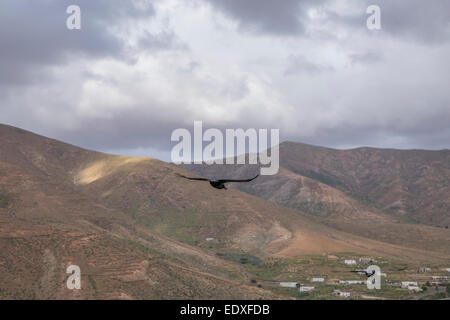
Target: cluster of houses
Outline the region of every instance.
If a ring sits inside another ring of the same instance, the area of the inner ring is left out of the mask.
[[[293,288],[297,288],[301,292],[308,292],[313,290],[316,288],[313,286],[306,286],[301,284],[297,282],[280,282],[280,287]],[[417,281],[403,281],[392,285],[397,286],[410,291],[418,292],[422,291]],[[358,258],[358,263],[356,259],[344,259],[344,264],[346,265],[353,266],[358,264],[362,265],[366,265],[373,264],[377,262],[375,259],[369,258]],[[367,284],[367,280],[339,280],[339,284],[344,285],[362,285]],[[332,295],[337,297],[350,298],[352,295],[352,293],[343,291],[337,289],[333,291]],[[322,277],[313,277],[309,280],[313,283],[324,283],[326,278]],[[431,278],[434,280],[450,280],[450,277],[444,276],[432,276]],[[431,272],[431,268],[427,267],[422,267],[418,270],[422,273]],[[450,273],[450,268],[445,268],[440,270],[442,270]],[[386,277],[386,273],[381,273],[381,277]],[[366,273],[361,271],[360,274],[364,274]]]
[[[316,288],[313,286],[306,286],[301,284],[297,282],[281,282],[278,284],[282,287],[287,288],[298,288],[300,293],[301,292],[308,292],[313,290]],[[334,290],[332,294],[333,296],[346,298],[350,298],[351,296],[351,292],[347,292],[339,290]],[[311,279],[312,282],[316,282],[323,283],[326,279],[322,277],[315,277]],[[365,281],[360,281],[361,283],[365,283]]]
[[[431,268],[427,267],[421,267],[419,270],[419,272],[423,273],[428,272],[432,271],[431,270]],[[449,273],[450,273],[450,268],[444,268],[440,270],[445,271]]]
[[[438,286],[445,286],[448,281],[450,280],[450,276],[439,276],[435,275],[430,277],[433,281],[429,284],[433,285]],[[432,271],[431,270],[431,268],[427,267],[421,267],[419,270],[419,272],[423,273]],[[439,270],[444,271],[450,273],[450,268],[444,268]],[[410,290],[415,290],[414,288]]]
[[[279,282],[280,287],[291,288],[297,288],[301,292],[308,292],[313,290],[316,288],[313,286],[306,286],[301,284],[297,282]],[[339,284],[351,285],[358,284],[366,284],[366,281],[362,280],[339,280]],[[332,295],[334,296],[347,298],[351,297],[351,293],[339,290],[334,290]],[[368,264],[376,262],[376,260],[369,258],[360,258],[358,261],[361,264]],[[322,277],[314,277],[310,279],[312,283],[324,283],[326,278]],[[354,259],[345,259],[344,262],[347,265],[356,265],[358,262]]]

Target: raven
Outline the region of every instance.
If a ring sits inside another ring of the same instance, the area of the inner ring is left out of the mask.
[[[249,182],[255,179],[259,176],[259,174],[254,177],[255,178],[241,180],[235,179],[226,179],[212,180],[204,178],[199,178],[189,177],[176,173],[179,176],[190,180],[205,181],[209,181],[210,185],[215,188],[219,189],[223,189],[227,190],[225,183],[234,182]]]
[[[366,277],[370,277],[374,275],[375,274],[375,270],[374,270],[371,272],[370,272],[367,270],[351,270],[347,272],[351,272],[356,273],[363,275],[362,274],[366,275]],[[394,270],[383,270],[386,271],[402,271],[406,270],[406,267],[401,267],[403,268],[398,268]]]
[[[370,277],[374,275],[375,274],[375,270],[371,271],[373,272],[369,272],[366,270],[352,270],[348,272],[352,272],[360,274],[364,274],[368,277]]]

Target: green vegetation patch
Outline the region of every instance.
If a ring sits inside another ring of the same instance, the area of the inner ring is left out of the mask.
[[[11,197],[7,195],[1,194],[0,195],[0,208],[7,208],[12,201]]]
[[[164,209],[160,209],[157,214],[142,215],[137,218],[139,224],[182,242],[192,245],[198,246],[206,241],[206,238],[212,237],[219,242],[220,239],[220,235],[223,230],[222,226],[226,223],[226,216],[216,213],[202,212],[194,210],[176,211]]]
[[[225,253],[220,252],[216,253],[216,255],[224,259],[230,260],[238,263],[246,265],[261,266],[262,264],[262,260],[257,257],[251,255],[247,253]]]
[[[322,202],[303,202],[299,203],[295,203],[294,208],[298,209],[306,213],[311,214],[311,215],[325,218],[328,217],[333,214],[337,212],[331,208],[327,205]]]

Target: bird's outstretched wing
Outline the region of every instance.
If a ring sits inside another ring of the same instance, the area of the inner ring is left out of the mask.
[[[249,182],[255,179],[259,176],[259,174],[254,177],[249,179],[225,179],[217,180],[222,183],[235,182]]]
[[[388,269],[384,271],[398,271],[396,272],[400,271],[403,271],[407,269],[407,267],[399,267],[401,268],[392,269]]]
[[[368,271],[364,270],[350,270],[349,272],[359,273],[363,273],[368,277],[369,277],[375,274],[375,270],[373,270],[373,271],[369,273]]]
[[[182,175],[178,173],[175,174],[186,179],[192,180],[205,181],[209,181],[209,179],[203,178],[199,178],[189,177]]]

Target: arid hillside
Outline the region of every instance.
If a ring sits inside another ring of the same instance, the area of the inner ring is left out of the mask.
[[[336,150],[311,146],[299,143],[287,142],[281,145],[280,156],[283,167],[292,172],[320,181],[384,211],[419,222],[443,227],[450,225],[450,150],[431,151],[423,150],[404,150],[365,148],[360,148],[348,150]]]
[[[395,218],[374,209],[365,213],[370,224],[376,219],[394,226],[387,234],[398,233],[396,241],[383,241],[378,235],[366,237],[362,232],[350,233],[321,220],[300,208],[289,208],[276,203],[269,195],[266,200],[235,189],[219,190],[210,187],[208,183],[189,181],[179,177],[175,173],[191,174],[176,166],[154,159],[117,156],[86,150],[9,126],[0,125],[0,272],[2,279],[0,298],[31,299],[36,298],[85,299],[119,298],[124,299],[208,298],[225,299],[264,299],[281,298],[278,294],[252,281],[252,268],[266,268],[266,261],[273,259],[288,259],[308,255],[323,255],[340,252],[379,256],[401,261],[449,261],[450,236],[448,230],[409,224],[400,233]],[[72,264],[79,265],[82,273],[82,290],[72,291],[66,288],[66,267]],[[337,189],[329,202],[343,201],[343,207],[338,207],[335,219],[340,219],[347,205],[353,205],[358,210],[366,210],[364,206]],[[295,176],[288,172],[288,176],[315,189],[313,180]],[[321,184],[326,192],[330,192],[327,185]]]
[[[439,250],[448,251],[447,243],[439,240],[448,238],[450,220],[450,151],[398,150],[363,148],[348,150],[337,150],[312,146],[298,143],[287,142],[280,145],[280,169],[278,174],[273,176],[262,176],[248,184],[234,184],[235,188],[278,204],[296,209],[309,215],[316,221],[346,232],[393,244],[412,246],[430,250]],[[254,176],[260,169],[255,165],[181,165],[182,168],[209,178],[246,178]]]
[[[0,269],[2,281],[0,288],[0,298],[13,299],[53,298],[64,299],[90,299],[117,298],[131,299],[204,298],[274,298],[273,294],[262,289],[248,286],[239,265],[228,261],[140,226],[125,212],[106,207],[77,185],[78,174],[84,163],[106,158],[123,159],[82,149],[11,127],[1,125],[0,130]],[[79,265],[82,272],[82,290],[71,291],[66,288],[66,268],[72,264]]]

